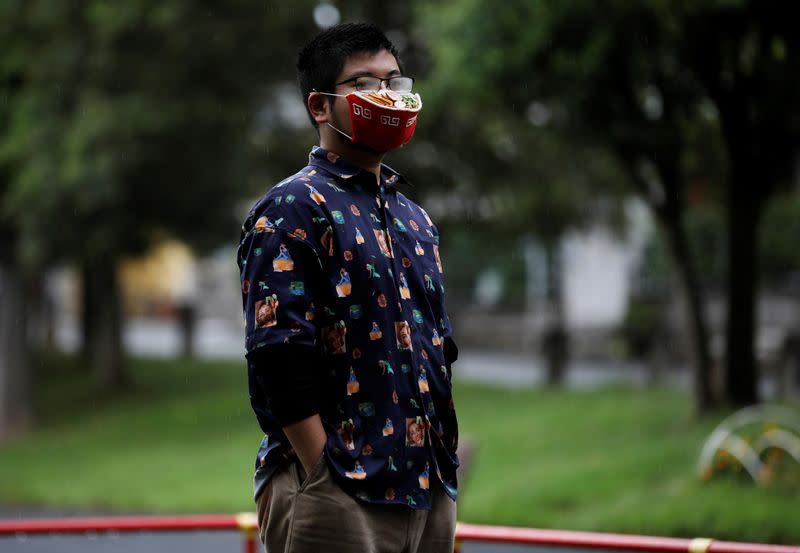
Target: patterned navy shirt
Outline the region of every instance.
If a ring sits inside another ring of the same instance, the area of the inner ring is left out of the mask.
[[[331,474],[344,490],[365,502],[404,504],[417,509],[430,509],[430,481],[437,477],[452,500],[456,498],[457,424],[452,395],[450,366],[457,352],[444,302],[443,267],[440,259],[438,230],[425,211],[395,188],[404,178],[383,164],[379,185],[374,174],[355,167],[333,153],[314,146],[307,167],[273,187],[253,206],[244,223],[238,254],[246,327],[245,338],[251,403],[264,433],[256,461],[256,496],[274,470],[295,456],[272,408],[290,374],[300,353],[312,349],[319,354],[315,379],[320,398],[318,408],[327,436],[324,456]],[[284,354],[287,347],[298,356]]]

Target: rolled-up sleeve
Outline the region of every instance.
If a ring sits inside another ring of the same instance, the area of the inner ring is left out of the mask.
[[[320,215],[302,205],[281,206],[276,200],[279,194],[270,194],[263,202],[257,205],[245,221],[238,252],[243,311],[245,323],[245,346],[249,372],[256,389],[251,389],[251,402],[255,393],[267,400],[271,412],[283,426],[318,413],[316,382],[316,372],[320,369],[319,326],[319,313],[324,295],[324,275],[320,252],[312,242]]]
[[[246,325],[245,336],[245,349],[249,353],[263,346],[281,344],[295,344],[313,346],[317,344],[318,330],[314,320],[316,315],[315,292],[320,282],[321,270],[316,254],[310,247],[282,230],[273,230],[269,232],[254,230],[245,235],[240,247],[240,272],[243,302],[243,312]]]

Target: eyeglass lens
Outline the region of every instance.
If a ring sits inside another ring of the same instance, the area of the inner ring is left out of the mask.
[[[388,89],[398,92],[410,92],[413,85],[413,79],[409,77],[399,76],[386,79]],[[380,89],[382,80],[376,77],[363,76],[358,78],[355,82],[356,89],[360,91],[376,91]]]

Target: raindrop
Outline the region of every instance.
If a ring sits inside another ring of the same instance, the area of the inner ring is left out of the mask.
[[[313,11],[313,18],[318,27],[322,29],[326,29],[335,25],[340,22],[340,13],[338,9],[330,3],[322,2],[315,7]]]
[[[529,104],[527,111],[527,118],[532,125],[539,127],[545,126],[550,121],[551,115],[550,109],[543,103],[534,101]]]

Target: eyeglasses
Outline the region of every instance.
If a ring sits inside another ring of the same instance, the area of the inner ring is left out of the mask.
[[[360,76],[345,80],[335,84],[334,86],[338,86],[347,83],[353,82],[357,91],[362,92],[377,91],[381,89],[381,84],[385,82],[388,89],[397,92],[411,92],[415,78],[406,76],[396,76],[384,79],[367,75],[365,76]]]

